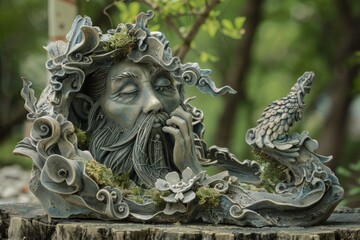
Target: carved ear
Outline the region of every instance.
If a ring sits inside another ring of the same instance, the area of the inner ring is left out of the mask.
[[[82,93],[76,93],[73,100],[72,104],[74,112],[74,113],[79,119],[83,120],[87,120],[88,115],[90,110],[94,103],[92,99],[88,96]]]

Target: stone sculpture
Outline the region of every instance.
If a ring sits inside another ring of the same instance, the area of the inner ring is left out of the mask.
[[[178,58],[173,56],[168,42],[162,33],[148,31],[147,24],[154,14],[149,11],[139,14],[134,24],[121,24],[105,33],[93,26],[89,17],[77,17],[67,37],[69,42],[56,41],[49,44],[46,48],[50,56],[46,66],[51,76],[39,99],[35,98],[30,82],[24,79],[22,94],[32,127],[30,137],[24,138],[16,147],[14,152],[32,158],[33,166],[30,187],[51,218],[96,218],[100,219],[151,222],[188,222],[199,219],[206,222],[258,226],[312,225],[326,220],[343,197],[343,190],[334,174],[324,163],[332,158],[313,153],[319,145],[306,133],[289,133],[289,128],[301,118],[305,95],[309,92],[314,76],[313,72],[305,72],[297,81],[287,96],[270,104],[259,119],[256,127],[249,130],[245,140],[263,160],[281,166],[283,176],[272,192],[260,187],[262,167],[256,161],[238,160],[228,149],[215,146],[208,147],[204,140],[203,112],[184,99],[184,86],[195,86],[202,92],[215,96],[226,93],[235,94],[234,90],[227,86],[218,89],[211,79],[209,70],[202,69],[195,63],[182,64]],[[226,170],[210,177],[203,168],[211,165],[222,167]]]

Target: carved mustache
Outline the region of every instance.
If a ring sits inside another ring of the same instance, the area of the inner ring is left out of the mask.
[[[154,127],[158,128],[166,125],[166,121],[171,117],[165,112],[158,112],[156,113],[152,113],[148,114],[142,113],[138,118],[133,128],[121,138],[125,139],[124,140],[116,144],[110,146],[102,147],[101,149],[105,151],[115,151],[120,147],[122,147],[131,143],[136,137],[141,129],[143,129],[146,131],[150,131]]]

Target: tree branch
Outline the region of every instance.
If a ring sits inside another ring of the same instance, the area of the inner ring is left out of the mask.
[[[185,56],[190,49],[192,41],[194,40],[198,32],[208,17],[212,9],[216,7],[220,2],[220,0],[211,0],[210,2],[206,2],[204,10],[200,12],[192,10],[188,13],[183,14],[181,13],[170,14],[165,17],[165,22],[169,28],[175,32],[182,41],[182,43],[179,48],[175,51],[175,55],[177,55],[182,61]],[[185,35],[180,32],[178,27],[173,23],[172,18],[180,17],[182,16],[195,16],[195,22],[192,26],[189,32]],[[152,9],[156,11],[160,11],[160,6],[148,0],[138,0],[138,2],[142,3],[148,6]]]
[[[169,28],[175,32],[182,41],[185,41],[185,36],[181,33],[179,29],[174,23],[171,19],[171,18],[167,16],[165,19],[165,23],[169,26]]]
[[[196,35],[200,29],[201,26],[203,25],[210,13],[213,8],[220,3],[220,0],[212,0],[207,4],[205,9],[204,10],[201,14],[197,15],[195,22],[188,33],[185,37],[181,46],[180,47],[175,53],[181,60],[183,60],[185,56],[190,49],[191,43],[195,38]]]

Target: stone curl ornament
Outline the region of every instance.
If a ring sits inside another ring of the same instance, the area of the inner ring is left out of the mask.
[[[135,23],[121,24],[105,33],[93,25],[90,18],[77,16],[67,37],[67,42],[58,41],[50,43],[46,48],[50,57],[46,64],[51,76],[39,99],[35,98],[30,82],[23,78],[24,85],[21,94],[28,112],[27,118],[33,123],[30,135],[17,144],[14,153],[32,158],[33,164],[30,188],[51,218],[94,218],[108,220],[151,222],[188,222],[200,219],[206,222],[256,226],[304,226],[316,224],[326,220],[343,197],[343,190],[334,174],[324,163],[332,158],[315,154],[318,144],[307,132],[290,133],[291,126],[301,119],[305,95],[309,93],[314,77],[313,72],[305,72],[297,81],[287,96],[270,104],[263,113],[257,126],[247,131],[246,141],[263,162],[277,164],[279,170],[272,173],[279,180],[273,181],[260,176],[264,168],[257,162],[250,160],[241,161],[226,148],[215,146],[208,147],[204,140],[203,112],[190,104],[190,99],[184,99],[184,86],[194,86],[202,92],[215,96],[226,93],[236,94],[229,85],[218,89],[210,77],[210,70],[200,68],[197,63],[182,63],[178,57],[173,56],[167,40],[161,32],[150,32],[146,25],[153,16],[152,11],[138,15]],[[207,166],[217,166],[225,170],[211,176],[203,169]]]

